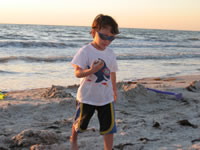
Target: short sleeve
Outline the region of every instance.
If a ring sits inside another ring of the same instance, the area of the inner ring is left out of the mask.
[[[110,71],[113,72],[117,72],[118,71],[118,67],[116,59],[116,56],[114,55],[111,67]]]
[[[86,69],[87,67],[87,55],[85,53],[84,49],[80,49],[75,55],[72,60],[71,63],[72,65],[76,65],[83,69]]]

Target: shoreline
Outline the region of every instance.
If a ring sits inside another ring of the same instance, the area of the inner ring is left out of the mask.
[[[200,123],[199,119],[200,115],[200,75],[189,75],[187,76],[144,78],[131,81],[117,83],[118,89],[118,100],[116,104],[116,122],[118,131],[115,135],[113,148],[114,150],[125,149],[162,150],[195,149],[200,149],[200,142],[198,130],[200,127]],[[46,88],[41,88],[26,90],[13,91],[6,93],[8,94],[4,100],[0,100],[0,149],[8,150],[12,149],[19,150],[52,150],[56,149],[61,150],[68,150],[70,146],[69,138],[71,134],[71,130],[75,108],[75,96],[71,93],[76,92],[78,85],[66,86],[68,87],[58,86],[54,86]],[[103,140],[99,133],[98,122],[97,117],[93,117],[88,127],[88,131],[79,135],[78,144],[81,150],[96,149],[98,150],[103,149]],[[177,99],[176,95],[172,95],[166,94],[166,92],[174,93],[182,93],[181,99]],[[148,90],[147,88],[157,89],[165,92],[164,94]]]
[[[160,82],[166,81],[164,82],[171,81],[175,81],[176,84],[173,84],[173,86],[178,87],[183,86],[195,80],[200,80],[200,74],[194,74],[192,75],[188,75],[172,76],[156,77],[149,77],[139,78],[132,80],[127,80],[117,81],[117,83],[118,85],[122,83],[130,83],[137,84],[135,83],[141,84],[145,84],[149,87],[150,86],[154,87],[154,83],[156,88],[162,88],[158,86],[155,85],[163,84],[165,84]],[[24,91],[40,89],[47,89],[52,87],[39,87],[37,88],[31,88],[16,90],[12,90],[2,91],[6,93],[7,93],[19,91]],[[61,86],[67,88],[73,88],[71,89],[78,88],[79,86],[79,84],[75,84],[64,86],[62,85],[52,84],[52,86]],[[186,80],[182,82],[181,82],[181,80]],[[185,84],[180,84],[180,83],[184,83],[185,81]],[[180,81],[176,81],[176,80],[180,80]],[[179,85],[176,85],[177,84]]]

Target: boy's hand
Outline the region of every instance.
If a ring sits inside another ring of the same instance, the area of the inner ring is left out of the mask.
[[[113,90],[114,100],[115,104],[117,101],[117,95],[118,97],[116,89],[114,92]]]
[[[93,73],[95,73],[99,71],[104,65],[104,62],[101,60],[96,60],[98,61],[94,61],[91,66],[91,69]]]

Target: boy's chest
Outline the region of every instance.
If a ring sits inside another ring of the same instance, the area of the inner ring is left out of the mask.
[[[100,59],[104,61],[105,65],[109,68],[110,68],[112,64],[112,60],[110,56],[105,54],[90,54],[89,56],[88,54],[88,58],[87,62],[88,60],[88,65],[91,66],[91,64],[95,61],[99,60]]]

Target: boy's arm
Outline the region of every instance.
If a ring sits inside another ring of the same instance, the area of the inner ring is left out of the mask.
[[[85,77],[91,74],[92,74],[91,68],[89,69],[83,69],[76,65],[73,65],[74,69],[75,67],[75,72],[74,72],[76,77],[79,78]]]
[[[90,68],[88,69],[83,69],[79,67],[79,66],[74,64],[72,65],[75,69],[75,76],[78,78],[82,78],[90,75],[95,73],[101,69],[104,65],[103,61],[98,61],[100,62],[93,62]]]
[[[114,100],[116,103],[117,99],[117,90],[116,77],[116,72],[111,72],[111,78],[113,89]]]

